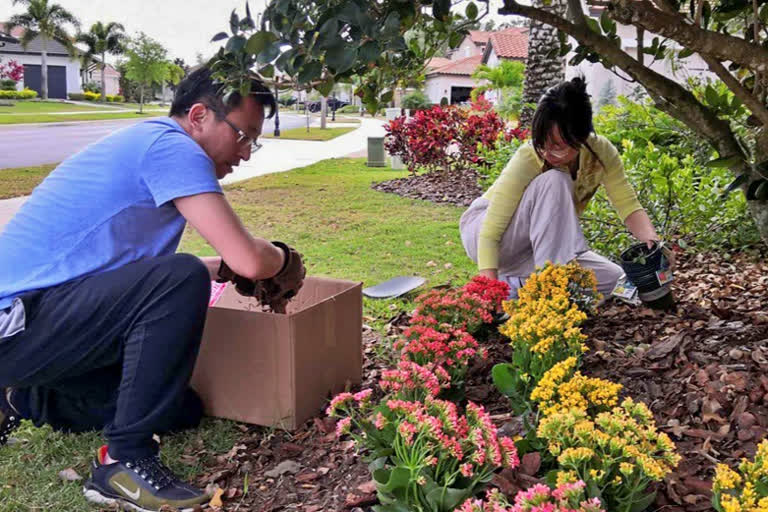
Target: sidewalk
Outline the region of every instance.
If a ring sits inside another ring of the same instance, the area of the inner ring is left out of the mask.
[[[222,184],[229,184],[259,176],[279,172],[283,172],[310,165],[325,159],[364,156],[369,136],[381,136],[385,134],[383,127],[384,122],[379,119],[363,119],[359,129],[326,142],[271,139],[262,139],[263,148],[247,162],[243,162],[229,176],[222,180]],[[0,231],[21,206],[26,198],[0,200]]]

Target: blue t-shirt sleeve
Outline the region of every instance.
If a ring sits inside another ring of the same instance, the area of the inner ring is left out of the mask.
[[[223,193],[215,173],[215,165],[199,145],[186,134],[174,131],[170,131],[163,134],[150,146],[145,155],[141,164],[140,174],[141,178],[153,197],[155,204],[159,207],[177,198],[209,192]]]

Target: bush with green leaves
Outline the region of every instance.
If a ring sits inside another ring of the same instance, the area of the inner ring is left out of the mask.
[[[606,105],[595,119],[596,133],[606,136],[622,154],[622,159],[629,181],[635,188],[638,198],[663,238],[680,241],[683,247],[691,246],[695,250],[739,249],[759,243],[759,234],[747,211],[743,194],[725,194],[727,187],[734,180],[727,168],[707,166],[713,157],[711,147],[676,120],[652,107],[647,101],[635,102],[619,96],[617,106]],[[608,201],[605,191],[601,188],[581,218],[585,235],[594,249],[607,255],[617,257],[623,249],[631,244],[632,238]]]
[[[474,168],[480,176],[479,183],[485,191],[494,183],[520,146],[524,143],[527,136],[527,132],[519,137],[514,137],[509,140],[502,138],[497,139],[493,146],[480,146],[478,150],[479,162]]]
[[[101,84],[97,82],[92,81],[90,82],[86,82],[82,87],[83,91],[88,92],[90,92],[100,94],[101,92]]]
[[[0,90],[4,90],[15,91],[16,89],[16,81],[11,79],[2,79],[4,80],[0,80]]]
[[[358,114],[360,111],[361,107],[356,105],[345,105],[337,110],[337,113],[352,114]]]
[[[403,97],[401,102],[401,106],[406,109],[421,110],[430,108],[432,105],[431,101],[425,93],[421,91],[415,91],[408,94]]]

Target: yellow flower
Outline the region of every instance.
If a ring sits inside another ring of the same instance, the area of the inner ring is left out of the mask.
[[[568,448],[562,451],[558,458],[559,463],[565,466],[577,466],[584,462],[585,462],[592,458],[595,454],[593,450],[585,447],[579,447],[577,448]]]

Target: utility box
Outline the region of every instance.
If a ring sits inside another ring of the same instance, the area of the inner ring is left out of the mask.
[[[264,313],[256,300],[239,295],[232,286],[214,286],[199,355],[190,385],[201,395],[207,415],[249,423],[292,430],[297,428],[305,421],[321,413],[329,398],[344,390],[348,384],[360,384],[362,377],[362,283],[333,279],[308,277],[298,295],[288,305],[286,314]]]
[[[384,136],[375,136],[371,137],[368,137],[367,155],[368,154],[367,166],[372,167],[386,167],[386,162],[384,146]]]

